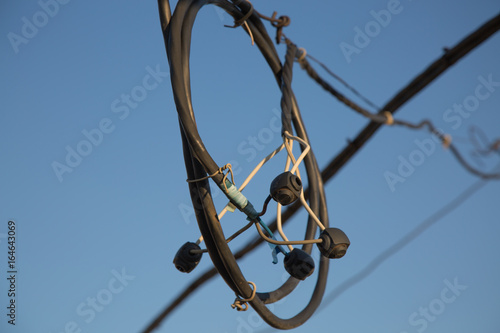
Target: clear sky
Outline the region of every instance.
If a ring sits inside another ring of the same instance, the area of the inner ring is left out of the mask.
[[[171,260],[181,244],[198,239],[199,231],[191,210],[176,113],[156,1],[128,1],[30,0],[0,3],[0,93],[0,331],[30,333],[91,332],[139,332],[186,286],[212,264],[207,254],[189,276],[176,271]],[[345,257],[332,263],[325,298],[319,312],[295,332],[498,332],[500,328],[500,266],[498,262],[500,222],[500,182],[491,181],[450,214],[435,223],[335,298],[339,286],[367,267],[380,254],[478,180],[462,168],[453,157],[425,132],[384,126],[326,186],[331,224],[344,230],[353,243]],[[287,36],[380,106],[444,52],[500,11],[499,0],[459,1],[444,0],[302,1],[254,0],[254,7],[264,14],[289,15],[292,24],[284,30]],[[242,28],[224,28],[233,22],[228,15],[210,6],[202,9],[194,27],[191,59],[192,93],[199,131],[218,165],[234,164],[239,185],[257,162],[281,143],[274,126],[281,95],[265,62]],[[499,163],[498,155],[474,158],[469,129],[476,125],[490,141],[500,136],[500,37],[498,33],[464,58],[405,105],[396,116],[413,122],[426,118],[451,135],[457,147],[473,166],[487,172]],[[295,66],[293,85],[319,165],[323,168],[368,121],[345,108]],[[204,332],[243,333],[273,331],[257,317],[253,309],[240,314],[229,307],[235,296],[220,278],[213,279],[194,294],[167,319],[157,332]],[[240,263],[244,274],[262,291],[275,289],[286,275],[282,262],[273,266],[268,246],[262,246]],[[265,199],[271,179],[283,169],[284,157],[279,155],[244,191],[256,205]],[[273,307],[276,313],[287,318],[300,311],[309,297],[315,280],[314,276],[304,281],[294,294]],[[8,220],[16,221],[15,298],[9,297]],[[301,237],[306,223],[303,212],[284,229],[295,239]],[[232,231],[246,223],[243,215],[236,213],[221,220],[225,230]],[[15,326],[7,324],[10,299],[16,300]],[[253,228],[231,246],[235,251],[256,234]],[[220,209],[226,204],[220,194],[215,201]],[[356,98],[332,80],[332,84],[352,98]],[[267,223],[275,216],[273,210],[265,216]],[[285,47],[279,44],[279,53],[283,58]]]

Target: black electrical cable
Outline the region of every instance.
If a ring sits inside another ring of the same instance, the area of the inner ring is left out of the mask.
[[[189,59],[191,33],[197,13],[203,5],[211,3],[220,6],[238,22],[253,9],[250,3],[243,1],[180,0],[171,16],[168,1],[159,0],[160,17],[169,61],[173,93],[179,117],[185,162],[188,179],[198,179],[210,174],[213,181],[222,189],[233,184],[226,182],[222,174],[217,172],[219,167],[209,154],[198,133],[191,101]],[[235,258],[227,244],[216,213],[207,179],[188,183],[199,227],[214,265],[229,287],[238,295],[248,299],[253,291],[240,270]],[[284,129],[293,133],[288,125],[290,121],[298,137],[308,142],[307,134],[295,98],[291,89],[291,74],[295,45],[288,45],[286,64],[286,68],[283,68],[273,43],[259,17],[255,12],[245,20],[248,30],[270,67],[281,89],[283,96],[282,103],[284,107],[283,113]],[[265,293],[259,292],[249,303],[270,326],[282,329],[290,329],[301,325],[312,315],[321,302],[325,289],[329,263],[327,258],[321,257],[316,286],[309,302],[301,312],[289,319],[282,319],[273,314],[265,305],[280,300],[294,290],[299,281],[291,277],[280,287],[274,291]],[[309,199],[311,209],[320,219],[328,228],[328,218],[325,195],[320,172],[312,150],[303,158],[309,185]],[[313,219],[309,216],[305,239],[313,239],[318,228]],[[310,253],[312,249],[312,244],[303,245],[303,250]],[[230,200],[241,211],[244,207]]]
[[[393,106],[393,112],[410,100],[412,97],[456,62],[482,43],[500,29],[500,15],[497,15],[460,41],[456,46],[448,50],[445,55],[435,61],[423,72],[415,78],[395,95],[387,105]],[[379,128],[379,126],[373,128],[376,124],[370,123],[363,131],[359,133],[355,140],[351,142],[335,157],[330,162],[324,169],[322,173],[322,178],[324,182],[330,181],[367,141]],[[180,293],[143,331],[145,333],[151,332],[160,325],[163,320],[168,316],[197,289],[217,274],[216,268],[212,268],[207,270],[200,276],[189,284],[187,288]],[[170,15],[170,9],[168,4],[168,0],[159,0],[160,15],[164,37],[167,37],[167,25]],[[236,259],[242,258],[249,253],[257,248],[263,241],[262,237],[256,236],[235,254]],[[300,205],[296,203],[291,205],[284,212],[282,218],[282,224],[286,223],[298,210]],[[276,220],[268,226],[272,231],[276,230]],[[424,80],[424,84],[416,87],[416,83]],[[309,192],[307,188],[304,192],[307,199]],[[496,142],[492,144],[492,148],[497,149],[494,145],[499,144]],[[438,73],[435,69],[441,67]],[[453,59],[452,63],[447,59]]]

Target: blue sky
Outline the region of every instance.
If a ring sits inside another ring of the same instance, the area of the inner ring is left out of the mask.
[[[177,119],[168,75],[169,71],[155,1],[28,1],[1,4],[0,33],[2,110],[0,114],[0,271],[0,332],[139,332],[187,285],[212,265],[207,255],[189,276],[175,270],[171,259],[182,244],[200,237],[190,206]],[[331,224],[344,230],[352,241],[346,257],[332,263],[325,299],[320,311],[294,333],[333,329],[343,332],[498,332],[500,300],[497,234],[500,230],[499,182],[491,181],[459,207],[388,258],[369,275],[331,301],[335,288],[368,266],[373,259],[478,180],[466,171],[426,132],[384,126],[326,186]],[[382,105],[448,48],[500,11],[499,1],[339,1],[252,1],[260,13],[290,16],[292,24],[283,31],[291,40],[321,61],[378,105]],[[194,27],[191,61],[193,103],[201,135],[217,164],[233,163],[238,185],[261,159],[281,143],[273,126],[280,103],[280,92],[261,55],[242,29],[223,28],[232,22],[229,16],[211,6],[202,9]],[[473,159],[469,131],[475,125],[491,140],[500,136],[500,69],[498,59],[500,40],[498,33],[464,58],[400,109],[396,117],[416,122],[427,117],[450,136],[471,165],[488,172],[498,164],[498,155]],[[307,77],[296,64],[293,85],[319,165],[323,168],[368,122],[340,104]],[[230,308],[235,296],[219,277],[206,284],[166,320],[157,332],[272,332],[252,311],[238,313]],[[275,289],[286,275],[281,262],[273,266],[268,246],[262,246],[240,264],[246,276],[261,291]],[[8,325],[7,236],[9,219],[16,222],[16,326]],[[284,157],[277,156],[245,190],[252,202],[262,202],[275,175],[282,171]],[[288,318],[302,309],[312,290],[315,278],[309,278],[289,297],[273,307],[276,313]],[[304,230],[306,214],[300,213],[285,229],[290,238],[299,238]],[[237,212],[221,220],[229,234],[246,222]],[[255,233],[251,230],[231,246],[236,251]],[[387,182],[388,173],[398,175],[405,181]],[[215,202],[221,209],[225,202],[219,193]],[[454,110],[464,104],[468,107],[462,114]],[[348,97],[354,97],[335,83]],[[277,46],[283,57],[284,45]]]

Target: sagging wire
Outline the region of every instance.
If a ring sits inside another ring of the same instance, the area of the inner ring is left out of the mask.
[[[451,152],[460,164],[469,172],[484,179],[500,179],[500,173],[486,173],[479,170],[470,165],[463,157],[459,151],[452,142],[452,135],[443,133],[436,128],[430,120],[425,119],[418,123],[411,123],[411,122],[394,118],[391,111],[386,110],[382,110],[378,113],[373,113],[360,106],[335,89],[316,72],[307,59],[312,57],[308,55],[305,57],[301,57],[300,64],[302,69],[304,69],[308,75],[327,91],[348,107],[358,113],[376,123],[392,126],[403,126],[414,130],[426,128],[432,134],[441,140],[443,147]],[[286,43],[291,43],[288,38]],[[331,70],[328,71],[333,74]],[[366,102],[365,98],[362,99]]]
[[[315,62],[321,67],[331,76],[339,82],[345,87],[349,90],[355,95],[362,100],[368,105],[374,109],[376,110],[380,110],[381,108],[376,104],[362,94],[356,89],[349,84],[343,79],[338,75],[336,74],[331,70],[322,62],[311,55],[307,54],[308,55],[304,55]],[[297,60],[300,64],[302,58],[298,58]]]
[[[255,223],[255,225],[259,233],[259,234],[266,242],[277,245],[297,245],[310,244],[323,243],[322,239],[301,240],[299,241],[280,241],[270,238],[266,236],[261,227],[259,223]]]
[[[494,152],[500,152],[500,139],[497,139],[491,142],[483,130],[476,126],[471,126],[469,129],[469,138],[472,144],[475,148],[475,152],[480,155],[486,156]],[[481,143],[478,142],[477,137],[481,138],[480,139]]]

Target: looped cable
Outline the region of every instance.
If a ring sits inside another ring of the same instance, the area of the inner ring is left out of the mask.
[[[252,294],[249,298],[243,299],[237,294],[234,303],[230,305],[232,308],[237,310],[238,311],[246,311],[248,310],[248,306],[247,302],[249,302],[253,300],[256,294],[256,284],[250,281],[247,282],[252,286]]]

